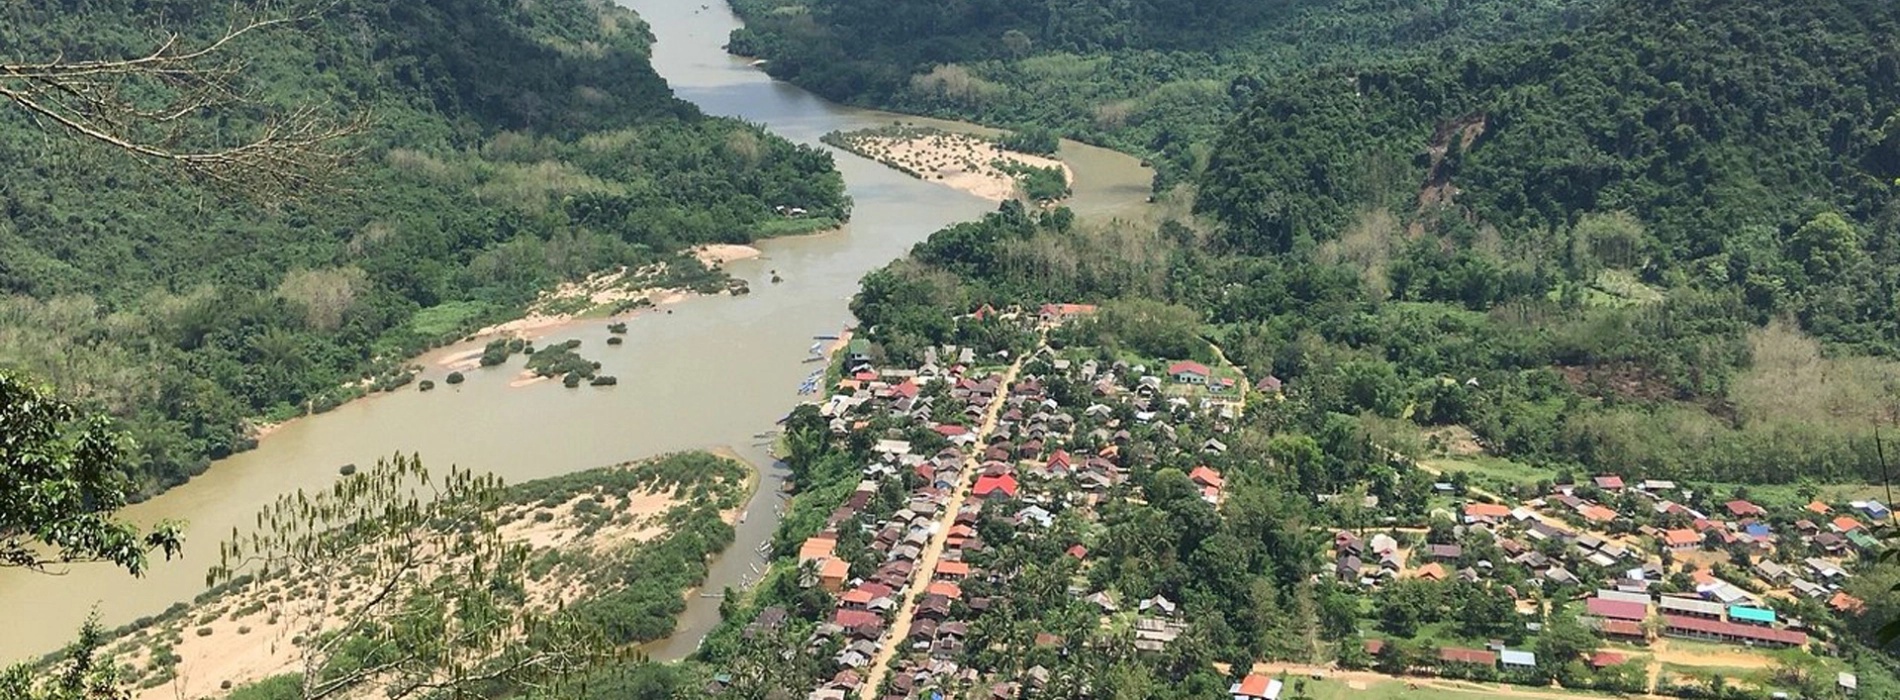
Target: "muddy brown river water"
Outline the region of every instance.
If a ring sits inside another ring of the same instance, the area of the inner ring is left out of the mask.
[[[942,186],[923,182],[850,154],[834,152],[855,205],[852,223],[834,234],[760,242],[764,257],[732,263],[730,273],[751,283],[751,295],[692,298],[633,320],[623,346],[609,348],[604,321],[575,323],[547,335],[551,339],[580,338],[586,355],[620,380],[618,387],[567,389],[552,381],[510,389],[516,369],[474,370],[465,384],[425,393],[410,389],[371,398],[281,427],[252,451],[220,461],[194,480],[124,512],[137,522],[176,518],[189,522],[185,557],[157,564],[143,580],[106,567],[77,566],[58,576],[0,570],[0,606],[7,624],[0,636],[0,665],[45,653],[72,639],[77,628],[94,607],[108,626],[151,615],[199,593],[220,537],[251,524],[254,513],[281,493],[330,485],[342,464],[366,465],[397,451],[419,453],[427,463],[493,471],[513,483],[686,449],[727,448],[762,467],[762,478],[732,548],[715,560],[705,590],[741,585],[763,563],[756,551],[776,527],[781,471],[773,467],[760,435],[801,400],[796,388],[817,365],[803,363],[815,335],[835,334],[850,319],[846,304],[862,275],[897,258],[936,229],[990,212],[995,204]],[[965,125],[839,106],[768,77],[720,48],[738,22],[722,3],[669,0],[620,0],[643,15],[657,37],[653,64],[680,96],[711,114],[744,118],[796,141],[816,145],[821,134],[905,121],[980,132]],[[1060,155],[1075,171],[1073,207],[1083,216],[1134,215],[1144,206],[1152,173],[1130,155],[1068,142]],[[647,648],[654,659],[671,660],[689,654],[717,620],[717,599],[692,597],[674,635]],[[461,345],[426,355],[424,379],[443,380],[435,360],[469,348]],[[768,281],[775,269],[784,281]]]

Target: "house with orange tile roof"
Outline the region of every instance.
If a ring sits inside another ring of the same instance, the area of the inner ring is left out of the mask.
[[[1270,679],[1264,675],[1250,673],[1231,686],[1229,692],[1234,700],[1277,700],[1283,689],[1283,683],[1276,679]]]
[[[801,545],[797,561],[802,565],[806,562],[824,559],[832,556],[835,548],[836,542],[835,538],[826,532],[813,536],[804,541]]]
[[[1483,522],[1498,522],[1511,516],[1511,508],[1500,504],[1484,503],[1468,503],[1464,508],[1464,518],[1466,523]]]
[[[950,581],[940,581],[931,582],[925,589],[925,595],[942,595],[953,600],[961,599],[961,589],[957,584]]]
[[[1599,504],[1591,503],[1578,508],[1579,514],[1589,521],[1599,523],[1613,521],[1617,515],[1615,511]]]
[[[834,594],[842,593],[846,581],[849,575],[849,564],[841,559],[834,557],[823,559],[819,569],[819,584],[826,590]]]
[[[1045,323],[1054,323],[1067,321],[1077,317],[1094,313],[1097,309],[1096,305],[1065,303],[1042,304],[1038,312],[1038,318]]]
[[[1844,592],[1835,592],[1828,602],[1828,606],[1838,612],[1858,612],[1864,609],[1865,605],[1863,601]]]
[[[1690,529],[1673,529],[1663,532],[1664,545],[1671,551],[1687,551],[1697,549],[1702,545],[1703,539],[1702,534]]]

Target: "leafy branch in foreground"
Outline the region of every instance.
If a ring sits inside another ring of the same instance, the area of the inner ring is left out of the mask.
[[[543,618],[524,604],[528,546],[502,538],[496,515],[505,495],[500,478],[452,468],[444,478],[432,475],[417,457],[399,455],[337,482],[328,492],[288,494],[257,514],[258,531],[220,543],[220,563],[207,574],[208,583],[230,582],[249,574],[244,592],[266,601],[288,619],[300,665],[300,697],[310,700],[366,691],[391,699],[439,693],[457,697],[476,688],[544,685],[585,670],[614,651],[598,632],[560,612]]]
[[[44,59],[0,60],[0,98],[31,116],[42,126],[159,164],[173,166],[257,197],[323,184],[348,155],[335,144],[368,126],[367,115],[334,122],[313,105],[276,110],[242,89],[236,80],[246,68],[229,47],[247,36],[314,19],[322,8],[278,14],[270,1],[249,10],[234,5],[231,21],[215,39],[195,44],[176,32],[164,35],[150,51],[133,57],[71,60],[62,55]],[[261,123],[239,138],[224,137],[216,122],[204,117],[253,111],[263,113]]]
[[[151,551],[162,550],[169,559],[181,546],[179,525],[168,521],[147,531],[115,518],[113,512],[125,505],[128,486],[122,471],[128,453],[126,441],[102,416],[83,416],[74,405],[56,398],[51,391],[8,372],[0,371],[0,567],[22,567],[43,572],[60,563],[107,562],[142,576]]]

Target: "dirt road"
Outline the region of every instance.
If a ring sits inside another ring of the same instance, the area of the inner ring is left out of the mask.
[[[920,555],[902,604],[865,676],[860,691],[861,700],[875,700],[895,655],[907,639],[922,592],[928,585],[941,558],[948,536],[958,512],[967,498],[979,471],[981,452],[974,449],[963,464],[955,490],[938,520],[936,530],[927,546]],[[1019,357],[1004,373],[997,396],[989,404],[976,432],[976,445],[985,445],[996,427],[1003,406],[1026,358],[1032,356],[1033,352]]]

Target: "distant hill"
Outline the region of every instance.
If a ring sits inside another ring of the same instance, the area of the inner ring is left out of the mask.
[[[1271,76],[1327,63],[1389,59],[1543,36],[1587,21],[1601,0],[1292,0],[1269,2],[1210,0],[988,0],[950,3],[925,0],[738,0],[732,3],[747,23],[731,37],[732,52],[768,58],[768,71],[835,100],[911,112],[967,119],[1012,128],[1045,128],[1154,159],[1165,185],[1186,178],[1206,154],[1205,146]]]
[[[310,22],[250,35],[228,48],[247,63],[240,83],[264,102],[258,109],[194,116],[220,133],[245,134],[267,109],[313,104],[339,118],[366,111],[373,120],[341,180],[295,201],[263,202],[234,196],[46,131],[18,110],[0,108],[0,161],[10,165],[0,195],[0,365],[20,366],[125,418],[141,446],[140,478],[149,490],[178,483],[216,458],[247,446],[239,423],[247,416],[291,416],[301,404],[333,405],[351,395],[336,387],[391,367],[414,351],[515,309],[541,288],[611,266],[657,261],[694,242],[739,242],[844,218],[849,208],[829,156],[732,120],[708,118],[674,95],[647,62],[652,38],[639,18],[602,0],[420,0],[404,2],[341,1]],[[0,49],[11,59],[124,57],[149,52],[167,30],[200,42],[225,28],[232,3],[215,0],[93,0],[80,4],[34,0],[0,6]],[[794,223],[774,214],[774,206],[802,207],[814,217]]]
[[[1890,352],[1897,350],[1893,288],[1895,178],[1900,176],[1900,6],[1876,0],[1764,3],[1672,0],[1618,3],[1582,32],[1542,42],[1307,74],[1271,83],[1219,142],[1201,184],[1199,209],[1225,221],[1233,248],[1260,253],[1300,250],[1335,237],[1367,206],[1387,205],[1420,223],[1459,218],[1497,229],[1506,240],[1562,235],[1587,214],[1629,213],[1645,230],[1626,257],[1649,281],[1669,286],[1738,287],[1761,314],[1798,313],[1817,332]],[[1861,229],[1847,241],[1808,241],[1799,231],[1822,212],[1836,212]]]

